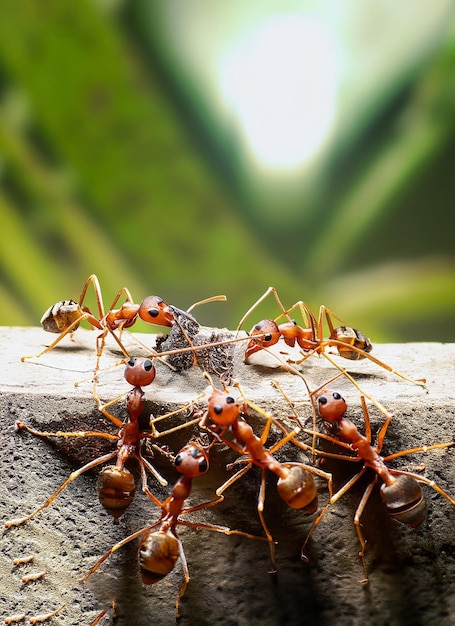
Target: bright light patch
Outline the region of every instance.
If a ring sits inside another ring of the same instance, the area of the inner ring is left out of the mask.
[[[270,19],[233,49],[225,59],[220,71],[221,89],[225,101],[234,115],[244,138],[256,160],[266,167],[283,170],[297,169],[313,156],[323,144],[331,129],[334,120],[338,77],[335,44],[329,30],[316,18],[299,14],[287,14]]]

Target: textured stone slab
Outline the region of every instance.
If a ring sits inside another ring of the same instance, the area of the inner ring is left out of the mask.
[[[369,586],[358,584],[363,575],[353,517],[365,484],[357,485],[332,507],[311,538],[309,566],[300,562],[300,546],[314,518],[288,508],[276,494],[274,475],[269,475],[264,517],[277,541],[278,576],[267,574],[270,564],[268,546],[265,542],[181,527],[180,532],[192,578],[181,604],[181,624],[328,624],[345,625],[421,623],[450,625],[455,617],[455,507],[426,485],[427,517],[421,527],[413,530],[388,518],[375,491],[361,520],[368,545]],[[134,502],[116,527],[98,503],[94,473],[80,476],[44,511],[26,525],[2,531],[0,542],[0,617],[23,613],[28,618],[68,605],[51,623],[78,626],[89,624],[103,608],[109,611],[100,624],[113,623],[111,604],[115,599],[118,625],[174,624],[175,600],[182,578],[181,564],[159,584],[147,587],[142,584],[137,565],[137,541],[131,542],[111,557],[84,585],[77,581],[106,550],[129,534],[159,518],[159,510],[138,490]],[[101,448],[87,439],[57,440],[58,449],[29,434],[14,432],[14,420],[21,420],[41,430],[81,430],[112,427],[96,409],[90,380],[95,361],[95,332],[80,330],[38,361],[20,363],[21,355],[39,353],[51,336],[36,328],[2,328],[0,345],[2,369],[1,394],[0,449],[2,520],[27,514],[46,500],[75,468],[101,453]],[[343,362],[364,390],[394,415],[384,447],[384,453],[454,439],[455,344],[376,345],[373,355],[411,378],[427,378],[427,389],[405,382],[369,361]],[[291,410],[272,383],[278,380],[292,399],[299,415],[311,421],[312,414],[304,381],[288,372],[243,365],[241,344],[237,344],[234,374],[248,398],[285,421]],[[225,493],[225,502],[194,514],[191,518],[263,535],[256,508],[261,473],[254,468]],[[158,361],[156,381],[147,390],[147,412],[156,415],[180,407],[207,388],[207,381],[197,367],[178,375]],[[395,466],[415,467],[424,462],[423,474],[454,495],[454,448],[399,458]],[[211,500],[217,487],[230,475],[224,467],[236,457],[222,447],[215,450],[210,473],[194,482],[191,504]],[[302,367],[310,388],[316,388],[337,372],[325,358],[311,357]],[[107,402],[128,389],[120,366],[100,375],[99,394]],[[361,427],[363,421],[358,392],[344,376],[331,386],[340,389],[349,403],[349,416]],[[156,495],[164,500],[177,476],[172,467],[159,454],[154,462],[170,483],[164,488],[151,479],[149,484]],[[340,461],[326,464],[339,487],[352,472],[354,464]],[[177,436],[161,439],[175,453],[192,434],[183,429]],[[280,460],[310,460],[290,444],[278,451]],[[102,368],[115,364],[122,356],[115,344],[108,342]],[[125,333],[125,343],[132,355],[147,353]],[[369,403],[374,431],[385,417]],[[321,505],[327,501],[326,483],[318,480]],[[33,555],[34,561],[13,567],[14,559]],[[23,576],[45,572],[40,579],[23,584]],[[145,345],[154,345],[153,335],[139,336]],[[123,415],[122,401],[112,407],[113,414]],[[259,434],[261,422],[256,416],[252,423]],[[162,423],[174,425],[187,414]],[[272,442],[281,436],[272,431]]]

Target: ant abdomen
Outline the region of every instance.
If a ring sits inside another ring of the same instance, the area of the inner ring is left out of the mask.
[[[411,527],[415,527],[421,524],[424,518],[425,510],[425,502],[421,488],[418,482],[410,476],[404,475],[398,475],[391,485],[381,484],[381,496],[389,515]]]
[[[369,338],[359,330],[345,326],[341,326],[334,329],[329,339],[334,339],[343,343],[347,346],[336,346],[341,357],[351,360],[357,360],[365,358],[366,356],[356,350],[351,350],[350,345],[366,353],[371,353],[373,346]]]
[[[139,548],[139,563],[143,584],[153,584],[159,581],[169,573],[173,569],[180,554],[180,541],[169,531],[157,531],[146,533],[141,541]]]
[[[73,300],[64,300],[58,302],[47,309],[41,319],[41,324],[43,329],[48,332],[56,333],[60,333],[78,320],[82,316],[83,311],[79,304]],[[73,329],[74,331],[78,328],[79,324],[75,324]]]
[[[305,513],[310,514],[316,511],[318,503],[316,486],[312,475],[299,466],[293,466],[288,468],[290,472],[286,478],[279,478],[277,484],[277,489],[280,496],[289,506],[295,509],[303,509]]]
[[[100,502],[107,512],[114,517],[114,523],[117,524],[119,519],[124,513],[133,500],[136,488],[135,481],[133,476],[130,471],[125,468],[121,469],[111,465],[103,468],[98,476],[97,490]]]

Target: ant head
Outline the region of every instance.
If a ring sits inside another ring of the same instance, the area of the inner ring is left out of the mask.
[[[138,314],[141,319],[145,322],[161,326],[171,327],[174,322],[174,316],[171,308],[165,303],[161,297],[157,296],[149,296],[143,301],[139,307]]]
[[[228,392],[220,391],[215,389],[208,400],[208,413],[211,420],[216,424],[222,426],[228,426],[234,423],[237,419],[239,417],[240,409],[235,400]]]
[[[265,319],[255,325],[250,335],[252,337],[246,348],[245,357],[246,359],[254,353],[264,348],[270,347],[279,341],[281,333],[277,324],[273,320]]]
[[[328,391],[326,395],[319,396],[317,400],[319,414],[324,420],[331,423],[335,421],[339,421],[343,416],[347,409],[347,404],[346,402],[339,392],[332,392]]]
[[[156,371],[151,359],[142,357],[131,357],[126,364],[125,369],[124,376],[127,382],[132,385],[141,387],[146,386],[152,383],[156,375]]]
[[[204,449],[199,445],[193,442],[193,443],[185,445],[176,456],[175,459],[175,466],[178,471],[188,477],[191,478],[197,477],[204,474],[208,471],[209,467],[208,455]]]
[[[152,532],[148,531],[142,538],[139,548],[139,563],[143,584],[153,584],[161,580],[173,569],[180,554],[180,541],[169,531],[158,531]]]

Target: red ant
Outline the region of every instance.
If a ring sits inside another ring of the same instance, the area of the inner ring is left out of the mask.
[[[365,398],[361,396],[362,409],[364,414],[366,435],[361,435],[357,428],[345,415],[348,406],[340,393],[328,391],[317,398],[317,403],[319,414],[330,429],[331,435],[304,431],[338,444],[342,443],[350,450],[356,452],[356,456],[342,455],[318,452],[322,455],[352,461],[363,461],[363,468],[338,491],[330,497],[329,503],[323,508],[315,519],[302,548],[302,560],[308,560],[305,554],[305,548],[312,533],[330,506],[336,502],[370,469],[375,473],[374,478],[365,490],[354,516],[354,522],[361,548],[359,555],[363,565],[365,576],[363,582],[368,582],[365,554],[366,541],[362,532],[360,518],[377,481],[381,480],[380,492],[383,503],[389,515],[411,527],[416,527],[422,523],[425,513],[425,501],[419,482],[428,485],[448,500],[454,506],[455,500],[433,481],[412,472],[388,468],[386,463],[392,459],[419,452],[426,452],[433,449],[442,449],[454,446],[455,442],[440,443],[403,450],[383,457],[379,455],[391,419],[387,418],[379,431],[376,446],[371,446],[371,431],[370,420]]]
[[[300,430],[299,426],[289,433],[269,449],[264,446],[273,422],[283,429],[275,419],[246,398],[237,384],[244,401],[242,409],[229,392],[217,390],[212,384],[213,391],[208,400],[208,408],[199,425],[204,426],[209,418],[216,427],[207,427],[217,440],[223,442],[241,455],[247,455],[245,460],[246,466],[241,469],[216,490],[216,495],[221,496],[224,491],[251,469],[253,465],[260,467],[262,474],[257,506],[258,514],[269,544],[271,559],[273,567],[272,573],[276,573],[275,558],[275,543],[265,521],[263,513],[264,508],[266,481],[266,472],[271,471],[278,476],[277,489],[280,496],[290,507],[301,510],[308,515],[314,513],[317,508],[317,490],[312,474],[324,477],[328,482],[330,494],[332,491],[331,475],[318,469],[299,463],[289,462],[281,463],[272,455],[286,443],[294,439]],[[246,412],[245,404],[267,420],[260,438],[255,435],[251,426],[241,418]],[[224,436],[229,427],[235,438],[235,442]]]
[[[183,566],[184,579],[176,600],[176,612],[179,617],[179,603],[184,594],[190,579],[189,571],[182,543],[177,535],[176,529],[177,525],[210,530],[228,535],[238,535],[252,539],[263,539],[247,533],[230,529],[226,527],[199,522],[192,522],[181,519],[183,515],[213,506],[222,501],[222,497],[184,509],[184,503],[191,493],[193,479],[206,473],[209,468],[209,462],[207,449],[196,442],[192,442],[183,447],[174,459],[174,464],[177,471],[182,474],[173,487],[172,494],[162,503],[151,494],[148,494],[154,503],[161,508],[161,515],[159,520],[152,524],[135,532],[110,548],[80,581],[82,582],[88,579],[110,555],[132,540],[141,537],[138,556],[139,564],[143,584],[153,584],[158,582],[172,571],[179,557]],[[153,530],[158,526],[158,530]]]
[[[168,483],[141,454],[141,442],[145,439],[152,437],[151,433],[141,431],[139,425],[139,417],[144,409],[145,397],[142,387],[152,383],[156,373],[152,361],[147,358],[132,357],[127,363],[125,369],[125,378],[129,384],[133,385],[133,389],[127,394],[126,407],[129,419],[124,423],[101,407],[102,412],[120,429],[117,435],[97,431],[61,432],[39,432],[20,422],[16,422],[17,428],[41,437],[98,437],[117,441],[117,449],[88,463],[79,469],[71,473],[67,480],[49,497],[43,505],[25,517],[11,520],[5,523],[6,528],[23,524],[49,506],[62,491],[80,475],[116,457],[116,464],[103,467],[98,476],[98,493],[101,504],[114,518],[115,525],[133,500],[136,487],[134,477],[125,466],[128,459],[135,458],[140,466],[142,490],[153,499],[147,485],[146,468],[163,486]]]
[[[114,331],[129,328],[139,319],[154,325],[170,327],[184,319],[197,322],[189,312],[195,307],[201,304],[219,300],[226,300],[225,296],[216,296],[193,304],[187,311],[183,311],[171,305],[166,304],[160,296],[148,296],[139,304],[135,304],[129,290],[125,287],[119,290],[114,299],[109,310],[105,313],[100,285],[97,276],[93,274],[85,282],[78,301],[66,300],[58,302],[49,308],[44,314],[41,321],[44,330],[59,334],[56,340],[35,356],[36,359],[50,351],[67,335],[74,332],[82,321],[87,321],[91,326],[103,332],[97,339],[97,356],[101,357],[107,333],[111,333],[124,355],[129,359],[129,354]],[[97,303],[99,318],[94,315],[87,306],[83,304],[89,285],[93,286]],[[120,308],[114,308],[123,296],[125,301]],[[22,356],[22,361],[35,357],[32,356]]]
[[[285,309],[274,287],[270,287],[244,315],[238,326],[238,331],[249,315],[271,292],[281,310],[281,314],[274,320],[266,319],[256,324],[250,334],[251,338],[246,350],[245,357],[246,361],[256,352],[274,345],[282,338],[288,346],[293,347],[297,344],[306,354],[299,364],[314,354],[322,354],[334,365],[339,369],[342,369],[330,359],[325,351],[325,347],[336,347],[339,355],[346,359],[355,360],[367,358],[388,371],[405,380],[423,386],[426,380],[413,380],[394,370],[388,365],[369,354],[373,347],[368,337],[358,330],[347,326],[334,327],[332,318],[340,319],[324,305],[320,307],[318,320],[305,302],[299,301],[289,309]],[[298,307],[306,324],[305,328],[298,325],[291,319],[290,313]],[[326,339],[323,338],[323,321],[324,315],[331,335]],[[281,324],[275,323],[282,317],[287,317],[288,321]]]
[[[270,287],[244,315],[238,326],[238,331],[249,315],[269,294],[273,293],[276,301],[281,310],[281,314],[274,320],[264,319],[254,326],[250,334],[250,339],[245,352],[245,363],[249,362],[252,355],[262,350],[269,352],[269,348],[283,339],[286,344],[291,347],[299,346],[305,354],[296,364],[300,364],[314,354],[322,355],[347,378],[357,388],[359,392],[370,400],[386,417],[390,417],[390,413],[378,402],[361,388],[352,376],[328,355],[326,347],[336,347],[339,356],[351,360],[358,360],[366,358],[405,381],[422,386],[425,386],[425,379],[413,380],[395,370],[390,366],[369,354],[373,347],[371,341],[361,331],[343,325],[335,328],[333,323],[332,318],[340,319],[325,306],[321,304],[318,320],[308,306],[302,301],[296,302],[288,311],[284,307],[275,288]],[[305,322],[305,327],[300,326],[290,317],[290,313],[298,307]],[[278,364],[294,374],[299,374],[298,370],[292,365],[280,359],[278,355],[272,353]],[[325,317],[330,333],[329,338],[323,339],[323,317]],[[289,320],[281,324],[276,323],[281,317],[285,317]]]

